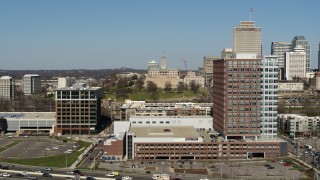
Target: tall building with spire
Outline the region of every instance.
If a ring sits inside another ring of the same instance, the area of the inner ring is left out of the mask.
[[[168,82],[171,83],[172,87],[175,88],[179,82],[180,74],[180,69],[178,68],[168,68],[167,65],[167,61],[165,53],[163,53],[160,63],[158,67],[156,66],[157,62],[155,61],[151,62],[156,65],[152,66],[148,66],[148,71],[145,82],[150,81],[151,81],[155,83],[159,88],[164,88],[166,83]]]
[[[258,58],[261,57],[262,53],[261,46],[261,28],[255,26],[255,22],[253,21],[241,21],[238,27],[235,27],[233,31],[233,52],[237,54],[255,54]]]
[[[304,36],[295,36],[293,40],[292,41],[292,51],[294,51],[294,50],[298,45],[302,46],[305,50],[306,58],[306,72],[309,72],[310,70],[310,45],[309,43]]]

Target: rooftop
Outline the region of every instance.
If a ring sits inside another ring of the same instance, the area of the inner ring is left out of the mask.
[[[10,119],[32,119],[36,120],[45,119],[51,119],[55,120],[55,112],[0,112],[0,116],[1,118]]]
[[[167,127],[158,127],[160,126],[152,127],[134,127],[132,125],[129,131],[135,133],[136,137],[170,137],[179,138],[192,137],[200,137],[200,136],[196,129],[191,126],[187,126]]]

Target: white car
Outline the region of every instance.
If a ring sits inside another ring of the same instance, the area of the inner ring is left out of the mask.
[[[46,151],[50,151],[52,149],[48,148],[45,148]]]
[[[105,176],[110,177],[115,177],[114,173],[109,173]]]
[[[133,178],[129,176],[124,176],[126,177],[122,177],[122,180],[133,180]]]
[[[61,148],[59,146],[55,146],[51,149],[59,150]]]
[[[11,174],[5,173],[3,173],[2,176],[5,177],[11,177]]]

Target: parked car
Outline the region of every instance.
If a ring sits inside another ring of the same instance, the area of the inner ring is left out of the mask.
[[[44,177],[52,177],[52,175],[50,173],[46,172],[45,172],[41,175]]]
[[[122,180],[133,180],[133,178],[129,176],[124,176],[126,177],[122,177]]]
[[[52,171],[53,169],[49,167],[48,167],[43,170],[47,171]]]
[[[11,177],[11,174],[5,173],[3,173],[2,176],[5,177]]]
[[[35,180],[38,178],[34,176],[28,176],[27,180],[28,179]]]
[[[95,177],[89,176],[85,179],[88,180],[97,180],[94,178]]]
[[[283,166],[292,166],[292,164],[286,163],[284,163]]]
[[[107,174],[106,176],[108,177],[112,177],[119,176],[121,174],[119,172],[115,171],[112,172]]]
[[[267,169],[274,169],[276,168],[272,166],[268,166]]]

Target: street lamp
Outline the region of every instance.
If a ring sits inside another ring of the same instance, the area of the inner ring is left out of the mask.
[[[65,159],[66,164],[66,170],[68,167],[67,154],[68,153],[65,154],[66,160]]]

